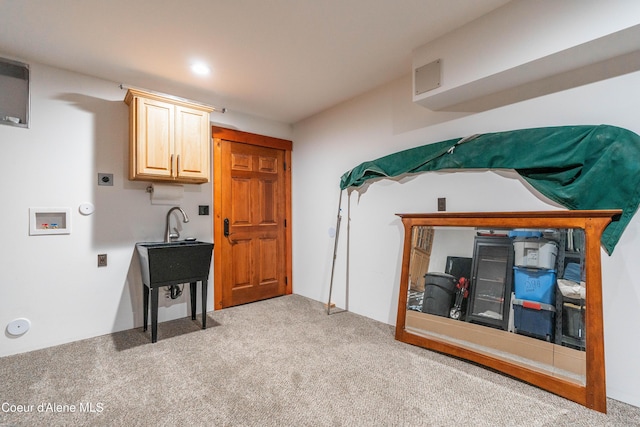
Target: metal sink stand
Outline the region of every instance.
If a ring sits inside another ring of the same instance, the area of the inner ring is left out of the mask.
[[[199,278],[191,278],[187,280],[156,283],[149,285],[143,283],[144,313],[144,321],[143,328],[146,332],[148,323],[149,297],[151,297],[151,329],[152,343],[157,342],[158,305],[159,295],[159,288],[167,286],[176,285],[189,282],[190,286],[191,308],[191,319],[196,320],[196,286],[198,281],[201,282],[202,304],[202,329],[206,329],[206,318],[207,290],[208,276],[204,276]]]

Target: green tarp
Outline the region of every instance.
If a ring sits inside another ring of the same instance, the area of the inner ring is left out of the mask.
[[[513,169],[542,194],[550,199],[571,210],[622,209],[623,213],[608,226],[602,236],[602,243],[608,254],[612,252],[626,226],[636,211],[640,202],[640,136],[626,129],[604,125],[594,126],[570,126],[538,128],[483,134],[469,138],[448,140],[401,151],[372,161],[364,162],[343,175],[340,182],[341,189],[359,186],[372,179],[447,169]]]

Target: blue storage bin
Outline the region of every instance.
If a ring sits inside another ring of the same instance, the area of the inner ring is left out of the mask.
[[[530,238],[535,237],[533,238],[541,237],[543,233],[540,230],[536,229],[514,229],[509,231],[508,236],[511,238]]]
[[[568,263],[565,268],[564,275],[564,279],[570,280],[576,282],[580,282],[582,279],[582,271],[580,265],[577,263]]]
[[[515,298],[512,302],[514,311],[514,325],[516,333],[543,339],[550,342],[553,341],[554,327],[555,308],[551,305],[543,303],[529,301]]]
[[[519,267],[513,267],[514,271],[515,295],[516,299],[520,299],[550,304],[555,304],[555,290],[556,274],[555,270],[543,269],[535,269]]]

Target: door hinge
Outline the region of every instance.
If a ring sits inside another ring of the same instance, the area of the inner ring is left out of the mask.
[[[288,278],[289,277],[285,276],[285,285],[288,285]]]
[[[286,162],[283,162],[284,170],[285,172],[287,170],[287,166]]]
[[[284,226],[286,229],[287,225],[287,221],[288,220],[284,219]]]

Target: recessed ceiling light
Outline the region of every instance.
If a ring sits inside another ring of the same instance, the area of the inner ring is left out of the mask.
[[[210,69],[206,64],[202,63],[194,63],[191,67],[192,70],[195,74],[200,75],[207,75],[210,73]]]

